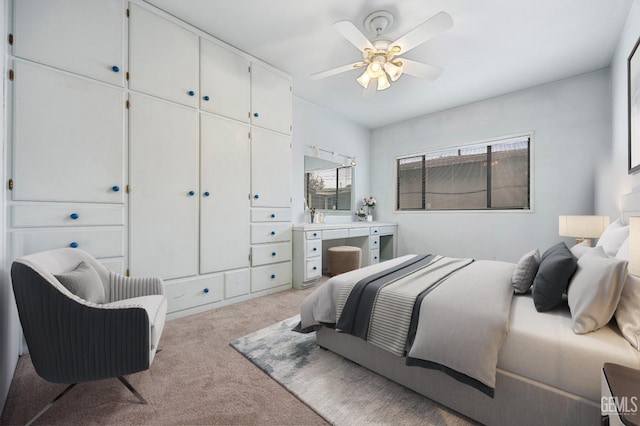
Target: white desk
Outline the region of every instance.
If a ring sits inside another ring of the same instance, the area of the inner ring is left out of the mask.
[[[366,266],[396,257],[397,237],[397,224],[382,222],[352,222],[350,223],[328,224],[302,224],[293,226],[293,287],[300,289],[314,284],[322,275],[323,270],[327,269],[326,260],[326,252],[330,247],[347,245],[362,248],[362,266]]]

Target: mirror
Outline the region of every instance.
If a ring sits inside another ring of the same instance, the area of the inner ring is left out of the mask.
[[[321,158],[309,156],[304,156],[305,168],[305,199],[309,208],[314,208],[318,210],[341,211],[351,211],[353,194],[352,189],[354,167],[353,166],[335,162]]]

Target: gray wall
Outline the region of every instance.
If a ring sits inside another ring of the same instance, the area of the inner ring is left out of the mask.
[[[8,264],[6,252],[6,221],[5,216],[6,184],[1,186],[0,211],[0,294],[0,411],[4,406],[15,368],[19,351],[19,323],[8,271],[1,267]],[[0,105],[0,121],[3,131],[1,135],[3,156],[7,156],[6,141],[7,136],[5,102]],[[0,6],[0,34],[7,34],[6,27],[6,12],[7,2],[3,2]],[[5,158],[0,163],[0,169],[3,182],[7,181],[7,173],[4,167],[6,163]],[[5,43],[0,43],[0,57],[5,58]],[[4,99],[4,85],[0,85],[0,99]],[[6,75],[6,69],[3,60],[2,75]]]
[[[334,151],[343,154],[356,156],[357,164],[354,170],[354,179],[355,205],[350,212],[342,213],[327,213],[326,217],[327,221],[350,221],[354,219],[354,212],[361,204],[361,199],[369,195],[370,182],[369,177],[370,173],[369,162],[370,130],[338,115],[297,97],[293,97],[293,133],[292,137],[293,151],[292,184],[293,222],[301,224],[304,220],[304,164],[305,146],[315,146],[330,151]]]
[[[596,211],[600,214],[605,214],[616,218],[620,213],[620,196],[627,193],[640,190],[640,173],[628,176],[628,129],[627,70],[627,59],[640,36],[640,0],[634,0],[629,16],[611,63],[612,126],[610,138],[607,142],[607,150],[600,167],[596,187]]]
[[[558,215],[594,214],[594,187],[596,170],[601,158],[608,156],[611,122],[610,75],[608,68],[476,103],[394,124],[373,131],[371,150],[371,187],[378,200],[377,219],[399,223],[399,253],[436,253],[453,256],[516,261],[526,252],[535,248],[542,250],[563,239],[558,236]],[[395,156],[409,153],[467,144],[508,135],[520,134],[533,131],[532,212],[395,212]]]

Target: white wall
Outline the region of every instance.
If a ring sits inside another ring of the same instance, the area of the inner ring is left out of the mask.
[[[620,213],[620,196],[634,190],[640,190],[640,173],[628,176],[628,109],[627,86],[627,59],[640,36],[640,0],[634,0],[627,21],[611,63],[612,122],[611,136],[608,142],[608,152],[599,170],[596,188],[596,211],[600,214],[606,214],[616,218]]]
[[[383,127],[373,131],[371,158],[371,193],[378,198],[377,219],[399,222],[398,254],[417,253],[435,253],[453,256],[516,261],[526,252],[534,248],[544,250],[561,239],[558,235],[558,216],[565,214],[592,214],[594,210],[594,187],[596,168],[602,157],[608,155],[611,121],[610,82],[608,69],[586,74],[450,110]],[[467,144],[533,130],[534,178],[532,188],[533,212],[394,212],[395,193],[394,156],[418,151]]]
[[[354,212],[360,205],[360,200],[369,194],[369,162],[370,130],[338,115],[300,98],[293,97],[293,134],[292,203],[293,223],[300,223],[304,222],[304,164],[305,146],[316,146],[326,150],[355,156],[357,161],[354,184],[356,205],[350,211],[343,214],[334,213],[326,215],[326,220],[330,222],[355,220]]]

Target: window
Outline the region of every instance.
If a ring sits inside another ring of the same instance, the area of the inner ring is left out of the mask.
[[[309,208],[332,210],[351,210],[352,186],[352,167],[340,167],[330,169],[310,171],[305,173],[306,182],[305,195]]]
[[[447,210],[530,209],[530,136],[522,136],[480,144],[425,153],[397,159],[397,210]]]

